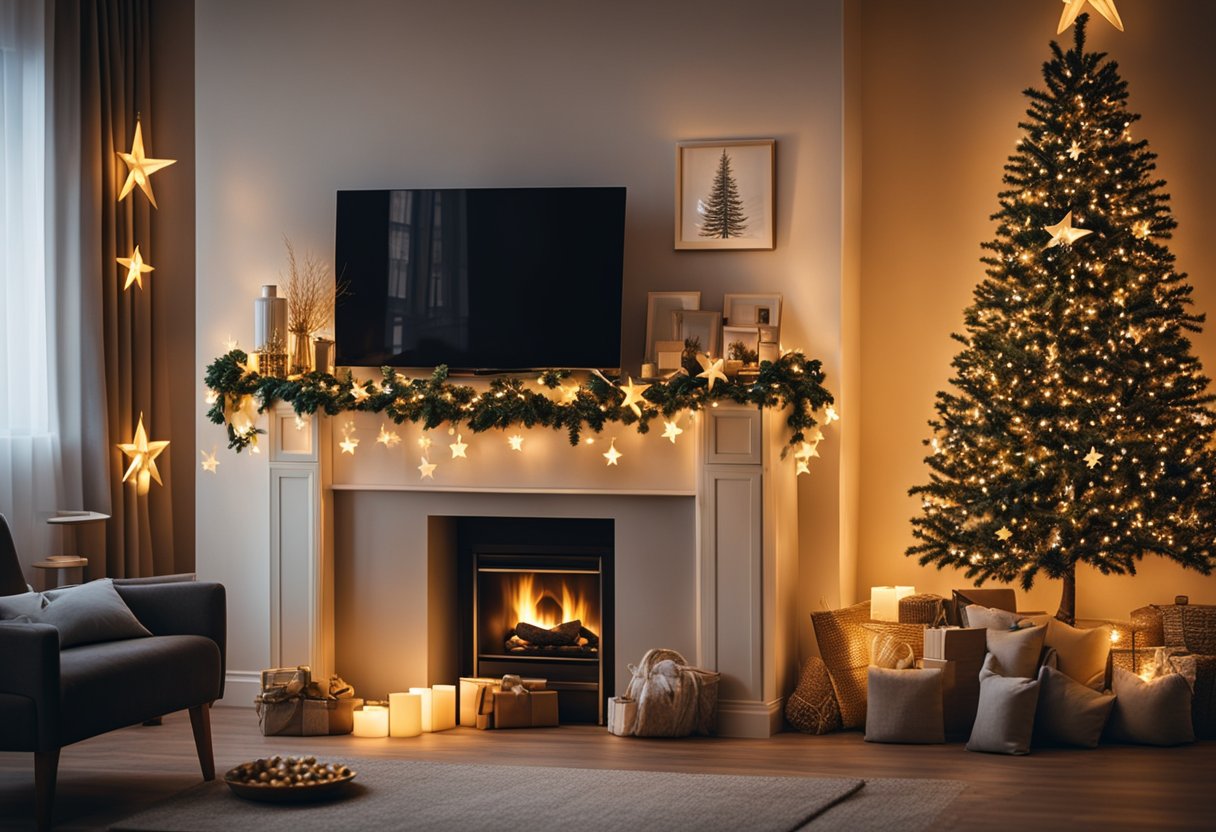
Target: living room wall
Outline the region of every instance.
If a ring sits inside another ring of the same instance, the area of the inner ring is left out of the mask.
[[[713,0],[692,4],[629,2],[598,6],[547,0],[508,4],[490,0],[449,4],[213,0],[196,4],[197,280],[196,364],[199,377],[230,336],[250,347],[253,299],[262,283],[281,282],[284,234],[302,251],[332,258],[335,190],[352,188],[583,185],[625,185],[628,189],[623,316],[623,365],[636,373],[642,354],[647,291],[700,289],[705,309],[720,309],[723,292],[778,291],[784,296],[783,341],[822,359],[845,422],[832,428],[800,490],[802,653],[812,650],[806,611],[841,598],[841,563],[840,433],[853,430],[842,382],[842,0],[782,0],[755,7]],[[226,453],[223,430],[205,421],[199,403],[198,447],[221,450],[218,474],[197,473],[197,557],[199,574],[228,586],[231,641],[229,668],[255,672],[268,662],[267,470],[264,456]],[[776,249],[763,252],[675,252],[672,244],[675,143],[682,139],[771,137],[777,140]]]
[[[860,9],[863,186],[861,198],[861,404],[859,587],[900,583],[939,593],[970,585],[961,573],[923,568],[902,553],[913,541],[909,520],[920,508],[906,490],[928,479],[922,460],[936,391],[945,389],[957,345],[948,335],[962,329],[962,313],[983,273],[980,242],[992,239],[1003,165],[1014,147],[1027,103],[1021,90],[1042,84],[1040,65],[1048,59],[1061,4],[1020,0],[976,4],[962,0],[910,4],[899,0],[865,0]],[[1216,315],[1216,254],[1208,224],[1216,212],[1216,166],[1208,138],[1216,129],[1216,112],[1201,87],[1216,74],[1210,35],[1216,25],[1216,5],[1206,0],[1117,0],[1126,31],[1122,33],[1093,13],[1088,48],[1109,52],[1129,86],[1131,110],[1144,116],[1132,131],[1154,151],[1179,226],[1168,246],[1194,286],[1195,310]],[[1136,576],[1104,576],[1088,569],[1078,571],[1078,615],[1127,619],[1130,610],[1149,602],[1170,603],[1176,594],[1188,594],[1193,602],[1216,603],[1216,577],[1203,577],[1150,555]],[[1039,580],[1021,608],[1057,610],[1059,582]],[[1216,329],[1210,316],[1207,329],[1192,342],[1209,376],[1216,372]],[[1060,37],[1065,47],[1072,42],[1071,29]]]

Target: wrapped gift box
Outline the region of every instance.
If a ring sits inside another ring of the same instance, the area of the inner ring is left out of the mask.
[[[527,727],[545,727],[558,725],[558,695],[556,691],[540,690],[509,691],[495,690],[492,692],[493,706],[493,727],[497,729]]]
[[[476,727],[491,727],[478,724],[478,715],[489,716],[492,712],[492,698],[489,691],[500,689],[502,679],[485,677],[460,677],[459,682],[459,724],[463,726]],[[548,680],[536,678],[525,678],[521,681],[526,689],[533,690],[545,690]]]
[[[355,698],[331,699],[313,699],[297,696],[282,701],[256,701],[262,735],[267,736],[312,736],[350,734],[353,729],[353,713],[356,707],[362,704],[363,700]]]

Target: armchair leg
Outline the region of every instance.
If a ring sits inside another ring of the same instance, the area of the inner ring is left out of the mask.
[[[35,752],[35,778],[36,820],[38,832],[44,832],[51,829],[52,813],[57,776],[57,769],[60,753],[60,748],[49,751]]]
[[[198,757],[204,780],[209,782],[215,778],[215,771],[209,713],[209,704],[203,704],[189,709],[195,744]]]

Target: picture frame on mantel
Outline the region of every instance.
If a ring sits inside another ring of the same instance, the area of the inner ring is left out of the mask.
[[[676,143],[675,239],[674,247],[678,250],[770,250],[775,247],[775,139],[748,139],[744,140],[688,141]]]
[[[675,327],[673,312],[680,310],[699,310],[701,302],[701,291],[660,291],[648,293],[648,298],[644,362],[657,362],[656,343],[676,338],[679,334]]]

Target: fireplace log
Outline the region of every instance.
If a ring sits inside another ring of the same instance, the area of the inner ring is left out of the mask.
[[[598,646],[599,639],[597,634],[585,627],[580,627],[580,631],[579,634],[582,639],[585,639],[587,644],[593,647]]]
[[[576,620],[560,624],[550,629],[543,628],[520,621],[515,627],[515,634],[522,639],[534,645],[570,645],[575,643],[582,629],[581,621]]]

